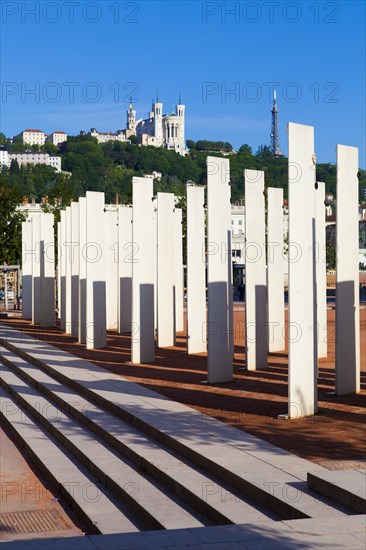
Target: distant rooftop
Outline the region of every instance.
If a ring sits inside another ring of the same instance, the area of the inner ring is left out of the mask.
[[[33,132],[44,133],[43,131],[35,129],[26,129],[22,131],[25,132]]]

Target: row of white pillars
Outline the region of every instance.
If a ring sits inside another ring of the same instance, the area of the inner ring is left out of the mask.
[[[156,328],[158,346],[174,346],[176,330],[183,328],[182,212],[175,208],[173,194],[159,193],[155,212],[152,180],[148,178],[133,178],[133,208],[121,207],[116,210],[105,211],[104,194],[91,192],[62,212],[59,233],[61,258],[59,264],[61,327],[90,348],[105,347],[107,328],[118,328],[119,332],[132,332],[132,363],[154,362]],[[327,350],[324,202],[324,183],[315,182],[314,128],[290,123],[289,136],[289,414],[291,418],[315,414],[317,406],[316,387],[318,357],[326,357]],[[233,328],[229,160],[208,157],[207,210],[208,232],[206,253],[204,227],[204,193],[201,187],[187,186],[187,315],[188,353],[200,353],[208,349],[208,383],[230,382],[233,374]],[[267,351],[280,351],[284,346],[283,253],[282,190],[268,189],[268,232],[266,249],[264,172],[245,170],[246,219],[246,350],[248,370],[267,369]],[[337,294],[336,390],[338,394],[359,391],[359,354],[357,169],[358,165],[357,149],[339,145],[337,152],[338,177],[337,242],[338,247]],[[54,313],[47,306],[54,302],[45,298],[50,295],[54,277],[47,263],[30,261],[23,256],[24,289],[32,287],[32,302],[24,293],[24,316],[31,315],[33,323],[54,324]],[[53,237],[53,217],[43,213],[23,225],[23,241],[39,244],[41,257],[45,255],[45,239]],[[207,262],[208,310],[206,322],[205,271]],[[79,245],[76,253],[73,243]]]

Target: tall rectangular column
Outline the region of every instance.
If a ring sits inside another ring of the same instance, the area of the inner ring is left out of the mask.
[[[206,336],[207,321],[206,304],[206,264],[205,241],[205,222],[204,199],[204,188],[202,187],[187,185],[187,234],[186,239],[187,261],[187,348],[188,354],[201,353],[207,351]]]
[[[106,254],[105,258],[106,264],[106,281],[107,329],[117,331],[118,325],[118,242],[118,213],[116,209],[111,210],[107,209],[105,213],[106,219],[106,244],[105,248]]]
[[[207,327],[208,355],[208,383],[218,383],[231,381],[233,376],[233,357],[234,353],[233,338],[233,292],[232,281],[231,236],[230,171],[230,165],[229,160],[215,157],[207,157],[207,193],[208,207],[207,211],[208,223],[207,253],[208,257],[208,323]]]
[[[325,207],[325,182],[317,182],[315,193],[315,208],[316,212],[315,219],[316,261],[316,292],[317,312],[316,310],[318,332],[317,336],[318,340],[317,344],[318,354],[318,358],[323,358],[327,357],[327,343],[328,339],[327,332],[327,310],[326,277],[326,235],[325,220],[326,216]]]
[[[133,262],[138,260],[137,256],[138,252],[137,247],[132,238],[132,208],[121,206],[118,209],[118,276],[118,289],[119,293],[118,300],[118,331],[120,334],[131,333],[132,313],[132,274]]]
[[[182,218],[182,209],[175,208],[174,216],[175,222],[175,241],[174,250],[175,272],[175,328],[176,332],[180,332],[184,331],[184,311],[183,296],[184,292],[183,275],[183,241]]]
[[[60,280],[61,296],[60,310],[61,312],[60,327],[62,331],[66,331],[66,249],[65,245],[66,241],[66,210],[61,210],[60,215],[61,237],[59,243],[59,267],[61,271],[61,276],[60,274],[61,282]]]
[[[175,296],[175,261],[174,257],[175,253],[175,230],[174,207],[174,194],[170,193],[157,193],[157,235],[158,239],[157,246],[157,297],[158,301],[157,305],[158,313],[158,347],[167,347],[174,346],[175,342],[175,310],[174,306]]]
[[[337,252],[336,278],[336,395],[360,393],[360,324],[359,301],[359,232],[358,209],[358,148],[341,145],[337,145],[337,205],[336,228]]]
[[[289,122],[288,128],[289,146],[289,253],[289,322],[288,337],[289,359],[289,394],[288,417],[297,418],[312,415],[317,412],[317,365],[315,291],[316,266],[315,261],[315,180],[314,127]]]
[[[87,349],[101,348],[105,347],[107,342],[106,331],[106,277],[105,254],[105,215],[104,208],[105,202],[104,193],[87,191],[86,196],[86,246],[85,248],[86,260],[86,343]]]
[[[86,344],[86,269],[87,247],[86,230],[87,232],[86,224],[86,197],[79,197],[79,253],[78,257],[79,263],[79,296],[78,319],[78,342],[81,344]]]
[[[79,252],[80,245],[79,241],[80,237],[79,218],[79,203],[75,202],[71,202],[71,227],[72,243],[70,247],[71,277],[71,334],[74,339],[78,339],[79,331]]]
[[[133,242],[137,249],[136,262],[133,262],[132,295],[132,363],[139,363],[154,362],[155,357],[154,324],[154,297],[156,253],[154,234],[155,227],[153,215],[153,181],[149,178],[133,177]]]
[[[33,248],[32,229],[32,224],[31,219],[27,221],[22,222],[22,318],[28,320],[32,319],[32,259],[34,252]]]
[[[61,259],[60,254],[61,246],[60,248],[61,236],[61,224],[60,220],[57,224],[57,253],[58,251],[57,258],[57,315],[58,319],[61,319]]]
[[[41,214],[32,215],[32,240],[35,253],[32,257],[32,324],[40,324],[40,308],[41,278],[41,264],[40,253],[41,231],[41,223],[40,218]]]
[[[69,205],[65,210],[66,214],[65,225],[65,241],[64,245],[65,261],[65,334],[71,334],[72,320],[72,249],[73,251],[72,242],[72,231],[71,212],[71,208]]]
[[[268,202],[267,207],[267,274],[268,296],[268,332],[269,352],[273,352],[280,351],[285,349],[285,320],[284,297],[284,247],[283,224],[283,190],[278,188],[268,188],[267,191]]]
[[[51,327],[55,326],[55,266],[54,233],[54,215],[50,213],[41,213],[40,216],[40,300],[39,323],[42,328]]]
[[[256,170],[245,170],[244,176],[245,182],[245,286],[246,350],[246,366],[247,370],[267,369],[268,337],[266,256],[265,229],[264,172]]]

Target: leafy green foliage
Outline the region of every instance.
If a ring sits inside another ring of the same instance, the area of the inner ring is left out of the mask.
[[[22,193],[16,186],[12,185],[9,175],[2,171],[0,174],[0,240],[1,244],[0,251],[0,264],[17,264],[20,262],[22,253],[21,223],[26,217],[21,213],[15,209],[22,200]]]
[[[266,186],[283,188],[287,198],[288,161],[285,157],[273,158],[267,146],[260,146],[254,156],[249,144],[243,144],[237,153],[233,153],[231,144],[227,142],[196,141],[188,140],[189,153],[183,157],[173,151],[150,146],[142,147],[135,144],[116,141],[98,145],[97,139],[85,134],[77,136],[69,136],[67,141],[58,148],[47,142],[40,150],[53,154],[58,153],[62,159],[62,168],[66,173],[57,174],[54,168],[44,165],[29,165],[19,167],[18,162],[12,162],[10,169],[4,168],[1,173],[1,236],[7,235],[1,250],[3,260],[20,258],[19,246],[20,240],[20,218],[15,213],[16,205],[22,202],[23,197],[35,198],[38,203],[43,197],[48,196],[46,209],[53,212],[58,220],[60,210],[80,196],[84,196],[88,190],[105,192],[107,203],[114,203],[118,194],[119,203],[132,203],[132,177],[159,171],[163,174],[162,180],[154,182],[154,192],[162,191],[173,192],[179,199],[178,207],[183,207],[183,220],[185,220],[185,185],[188,180],[204,185],[207,183],[206,166],[207,155],[221,157],[223,152],[230,153],[231,194],[233,203],[244,197],[244,169],[264,170]],[[327,193],[336,193],[336,166],[329,164],[317,164],[316,171],[317,180],[325,182]],[[24,151],[27,147],[19,141],[12,143],[5,139],[5,148],[10,151]],[[366,185],[366,170],[359,170],[359,187]],[[333,264],[331,248],[329,254],[329,265]],[[4,141],[5,136],[0,136],[0,140]]]

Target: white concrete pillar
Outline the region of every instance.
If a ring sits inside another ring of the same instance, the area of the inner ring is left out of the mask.
[[[32,270],[33,256],[36,252],[34,251],[32,233],[32,221],[30,220],[22,222],[22,318],[28,320],[32,320]]]
[[[157,197],[154,197],[153,202],[153,229],[151,238],[152,242],[151,244],[154,249],[153,264],[150,266],[154,274],[154,331],[155,339],[157,339],[158,321],[158,294],[157,290],[158,286],[158,280],[157,257],[157,242],[158,244],[157,229],[158,224],[157,221],[158,214],[157,211]]]
[[[268,332],[269,352],[273,352],[280,351],[285,349],[285,320],[284,297],[284,247],[283,224],[283,189],[277,188],[268,188],[267,219],[267,274],[268,296]]]
[[[132,235],[132,208],[124,206],[119,206],[118,211],[118,247],[119,253],[118,260],[118,279],[119,283],[118,290],[118,332],[122,334],[131,332],[132,314],[132,270],[133,262],[138,260],[137,255],[138,251],[136,246],[133,242]]]
[[[204,188],[202,187],[187,185],[187,236],[186,240],[187,260],[187,348],[188,354],[201,353],[207,351],[206,334],[207,324],[206,301],[206,264],[205,241],[205,222],[204,199]]]
[[[40,252],[41,230],[40,214],[32,215],[32,240],[35,253],[32,258],[32,324],[40,324],[40,304],[41,282],[41,258]]]
[[[175,272],[175,326],[176,332],[180,332],[184,331],[184,308],[183,297],[184,293],[183,268],[183,239],[182,216],[182,209],[175,208],[174,216],[175,222],[175,241],[174,250]]]
[[[86,256],[86,325],[87,329],[86,336],[86,345],[88,349],[99,348],[105,347],[107,342],[106,333],[106,276],[105,253],[105,230],[104,193],[87,191],[86,196],[86,246],[85,250]]]
[[[312,415],[317,412],[317,364],[315,294],[315,279],[316,275],[315,252],[315,174],[316,164],[314,152],[314,127],[289,122],[288,128],[289,146],[289,254],[289,327],[288,331],[289,365],[289,400],[288,417],[295,418]]]
[[[71,207],[69,206],[65,208],[66,213],[66,217],[65,244],[64,242],[65,250],[65,334],[71,334],[72,320],[72,252],[73,248],[72,243],[72,232],[71,211]]]
[[[325,182],[317,182],[315,193],[315,216],[316,264],[316,298],[317,308],[316,312],[318,332],[317,337],[318,341],[317,345],[318,353],[318,358],[323,358],[327,357],[327,343],[328,339],[327,332],[327,306],[326,283],[326,235],[325,220],[326,216],[325,207]]]
[[[78,328],[78,342],[81,344],[86,344],[86,330],[87,332],[86,323],[86,266],[87,250],[86,227],[86,197],[79,197],[79,257],[78,255],[79,262],[79,287]]]
[[[336,225],[337,253],[336,276],[336,391],[337,395],[360,393],[360,324],[359,301],[359,232],[358,209],[358,172],[359,168],[358,157],[358,148],[341,145],[337,145],[337,202]]]
[[[50,213],[41,213],[39,218],[40,224],[40,279],[39,312],[39,323],[41,328],[52,327],[55,325],[55,271],[54,226],[54,215]]]
[[[79,202],[72,202],[70,207],[71,213],[71,229],[72,243],[70,246],[71,278],[71,334],[74,339],[78,339],[79,331],[79,268],[80,240]]]
[[[245,170],[245,267],[245,283],[246,353],[246,366],[247,370],[267,369],[268,337],[267,296],[266,253],[265,232],[265,211],[264,188],[264,172],[256,170]]]
[[[61,237],[59,243],[59,264],[61,272],[61,297],[60,310],[61,312],[60,327],[62,331],[66,331],[66,258],[67,254],[65,245],[66,239],[66,211],[62,210],[60,214],[61,233]]]
[[[157,306],[158,310],[158,347],[169,347],[175,345],[175,310],[174,306],[175,296],[175,231],[174,202],[174,194],[170,193],[157,193],[157,235],[158,239],[157,246],[157,296],[158,302]]]
[[[233,374],[233,303],[231,244],[230,167],[229,160],[215,157],[207,157],[207,164],[208,236],[207,240],[208,270],[208,318],[207,331],[208,353],[208,383],[217,383],[231,381]]]
[[[106,240],[105,251],[106,273],[106,285],[107,329],[117,331],[118,327],[118,244],[118,213],[116,209],[111,210],[107,209],[105,213],[106,219]]]
[[[135,258],[139,261],[133,262],[132,299],[132,363],[139,363],[154,362],[155,355],[154,326],[154,298],[156,251],[154,235],[155,228],[153,218],[153,180],[149,178],[133,177],[133,241],[137,251]]]
[[[60,220],[57,224],[57,248],[58,252],[57,267],[57,318],[61,320],[61,256],[60,258],[61,252],[61,248],[60,244],[61,240],[61,224]]]

